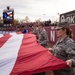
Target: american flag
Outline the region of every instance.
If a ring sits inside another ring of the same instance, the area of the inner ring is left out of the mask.
[[[66,62],[59,59],[53,56],[48,50],[48,49],[43,47],[37,43],[36,36],[33,34],[28,33],[24,34],[16,33],[12,33],[8,34],[0,34],[0,75],[30,75],[32,74],[41,72],[45,72],[49,70],[55,70],[64,68],[69,67],[66,64]]]

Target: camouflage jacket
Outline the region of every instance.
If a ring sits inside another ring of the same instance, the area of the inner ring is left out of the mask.
[[[32,30],[33,34],[35,34],[37,37],[38,32],[38,28],[36,27]]]
[[[48,45],[48,35],[45,29],[43,29],[43,30],[38,32],[38,43],[45,47],[49,46]]]
[[[52,49],[53,55],[65,61],[69,59],[72,59],[73,60],[72,63],[73,61],[72,66],[75,66],[75,43],[71,38],[67,37],[62,41],[61,42],[59,38],[57,42],[55,45],[54,45]]]

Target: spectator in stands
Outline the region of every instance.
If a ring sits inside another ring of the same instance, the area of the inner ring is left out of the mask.
[[[44,28],[44,24],[43,23],[39,23],[38,28],[38,43],[44,47],[48,47],[48,36],[47,32]]]
[[[26,29],[24,29],[22,33],[24,34],[29,32],[28,31],[27,29]]]
[[[54,29],[56,29],[56,33],[58,38],[58,40],[51,50],[51,51],[53,54],[55,56],[60,59],[64,60],[67,64],[69,67],[70,68],[67,68],[59,70],[54,71],[54,75],[75,75],[74,72],[73,67],[75,67],[75,43],[73,39],[72,38],[72,32],[70,28],[68,23],[66,21],[65,23],[61,23]]]
[[[22,32],[23,34],[28,33],[27,27],[26,26],[24,27],[23,25],[23,29],[24,28]]]

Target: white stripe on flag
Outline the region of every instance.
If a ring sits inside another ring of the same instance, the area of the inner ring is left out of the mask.
[[[15,34],[17,35],[13,35],[0,49],[0,75],[9,75],[12,70],[14,65],[17,58],[19,49],[22,42],[23,36],[23,34],[18,34],[20,35]]]
[[[0,38],[3,37],[3,34],[0,34]]]
[[[16,35],[16,32],[10,32],[12,33],[8,33],[11,35]]]

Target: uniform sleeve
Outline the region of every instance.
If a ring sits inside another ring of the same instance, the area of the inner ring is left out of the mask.
[[[73,42],[68,42],[66,45],[66,52],[68,56],[68,59],[72,59],[72,66],[75,67],[75,43]]]
[[[43,32],[42,35],[42,36],[44,39],[43,43],[42,41],[41,44],[47,44],[49,40],[48,41],[48,37],[47,32]]]

